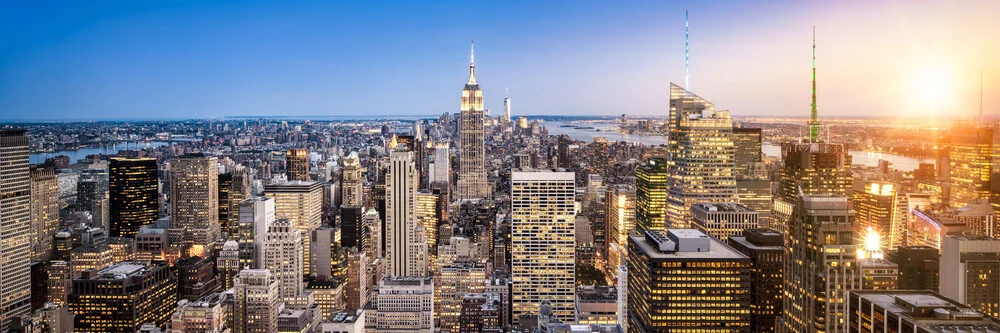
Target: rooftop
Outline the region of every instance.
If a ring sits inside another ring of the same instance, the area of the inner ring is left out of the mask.
[[[748,259],[748,257],[736,251],[726,244],[715,238],[710,237],[699,231],[694,229],[670,229],[669,232],[674,235],[680,243],[691,240],[696,239],[708,242],[707,251],[661,251],[659,247],[655,247],[651,242],[647,240],[645,235],[634,234],[629,236],[632,241],[638,245],[640,249],[652,258],[657,259],[702,259],[731,260]],[[676,244],[677,248],[683,247],[683,244]]]
[[[724,202],[726,203],[696,203],[692,205],[692,209],[699,209],[710,212],[755,212],[751,209],[738,203]]]

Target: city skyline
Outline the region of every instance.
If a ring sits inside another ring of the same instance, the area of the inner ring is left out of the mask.
[[[684,10],[690,11],[691,51],[691,89],[737,115],[804,116],[809,112],[811,26],[817,26],[818,98],[820,117],[881,114],[886,117],[967,118],[979,112],[979,74],[983,79],[983,104],[986,115],[996,114],[998,68],[986,59],[1000,44],[1000,37],[981,32],[1000,28],[988,15],[998,4],[986,2],[849,3],[697,2],[607,4],[595,3],[572,7],[560,2],[540,4],[481,4],[457,6],[450,2],[420,6],[394,2],[372,7],[328,2],[281,6],[269,4],[136,4],[100,7],[65,4],[53,11],[24,4],[5,5],[13,17],[3,20],[10,48],[0,53],[0,108],[9,120],[149,119],[214,118],[230,116],[345,116],[361,114],[396,116],[429,115],[458,112],[456,81],[466,75],[468,40],[475,40],[479,49],[478,75],[484,90],[484,105],[496,116],[503,112],[504,88],[517,103],[512,115],[664,115],[669,82],[684,82]],[[396,98],[378,107],[369,102],[383,93],[386,83],[397,87]],[[470,20],[463,12],[482,13]]]

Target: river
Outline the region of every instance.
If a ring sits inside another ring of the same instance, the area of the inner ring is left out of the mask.
[[[550,135],[556,135],[565,134],[576,140],[591,142],[596,137],[603,137],[610,141],[623,141],[643,144],[648,146],[668,144],[668,139],[664,136],[642,135],[632,135],[615,132],[614,128],[618,125],[609,124],[573,123],[551,121],[543,123],[548,130]],[[894,169],[902,171],[911,171],[917,169],[920,163],[933,163],[933,159],[920,159],[891,154],[853,150],[849,152],[852,157],[852,163],[855,164],[876,167],[879,160],[888,160]],[[780,158],[780,146],[765,144],[762,148],[763,155]],[[572,127],[559,127],[567,124],[575,126],[594,127],[594,129],[579,129]]]
[[[63,150],[51,152],[33,152],[30,154],[29,161],[32,164],[37,164],[44,163],[46,159],[64,154],[70,158],[70,163],[77,163],[80,159],[84,159],[89,155],[97,154],[114,155],[121,150],[132,149],[136,149],[137,143],[119,143],[117,144],[111,144],[104,147],[91,147],[74,150]],[[156,142],[143,142],[137,144],[139,149],[158,147],[168,144],[165,142],[154,141]]]

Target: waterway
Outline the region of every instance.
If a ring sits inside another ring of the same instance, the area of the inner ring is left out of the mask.
[[[80,160],[85,158],[89,155],[99,154],[110,155],[115,155],[120,151],[130,149],[134,150],[137,149],[152,148],[167,145],[167,142],[153,141],[155,142],[125,143],[110,144],[104,147],[91,147],[74,150],[63,150],[51,152],[32,152],[29,157],[30,164],[37,164],[44,163],[46,159],[61,155],[65,155],[69,157],[71,163],[76,163]]]
[[[564,134],[576,140],[590,142],[596,137],[602,137],[612,142],[617,141],[622,141],[636,143],[641,143],[648,146],[657,145],[664,145],[668,143],[667,136],[641,135],[633,135],[614,132],[615,124],[598,124],[569,122],[571,123],[550,121],[544,123],[550,135],[557,135]],[[877,167],[879,160],[885,160],[891,163],[894,169],[902,171],[911,171],[917,169],[920,163],[933,163],[933,159],[920,159],[898,155],[874,152],[849,150],[853,164]],[[765,145],[761,148],[765,156],[780,158],[780,147],[776,145]],[[566,125],[589,127],[594,129],[580,129],[573,127],[560,127]]]

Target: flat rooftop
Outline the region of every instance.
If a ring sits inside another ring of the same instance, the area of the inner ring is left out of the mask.
[[[729,260],[748,259],[748,257],[738,252],[723,242],[713,237],[707,237],[710,244],[709,252],[682,251],[662,252],[656,247],[648,242],[644,235],[630,235],[629,237],[646,253],[652,258],[659,259],[700,259]],[[699,237],[703,234],[693,229],[671,229],[671,231],[680,230],[689,230],[695,232]],[[688,233],[680,235],[686,237],[693,237],[694,235]]]
[[[738,203],[724,202],[726,203],[716,202],[711,203],[695,203],[691,207],[703,210],[709,212],[755,212],[751,209]]]

